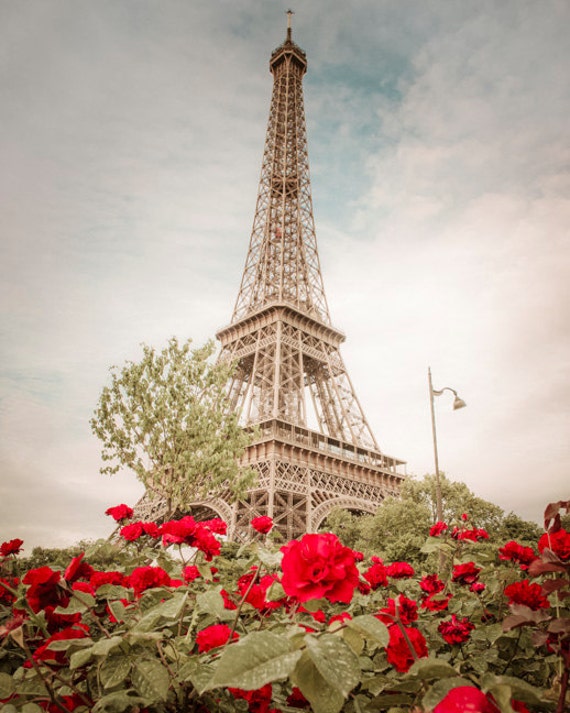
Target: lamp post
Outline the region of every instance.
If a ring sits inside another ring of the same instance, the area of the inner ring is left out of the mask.
[[[432,380],[431,370],[428,366],[428,377],[430,400],[432,430],[435,468],[436,484],[436,514],[438,522],[443,520],[443,511],[441,485],[439,466],[435,415],[434,400],[434,396],[440,396],[446,391],[451,391],[454,395],[453,410],[457,410],[466,406],[466,403],[458,396],[457,391],[449,387],[445,387],[439,390],[434,390]]]

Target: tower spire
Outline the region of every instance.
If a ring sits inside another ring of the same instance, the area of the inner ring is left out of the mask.
[[[243,462],[259,472],[259,484],[235,509],[233,536],[246,538],[251,516],[271,515],[284,537],[295,537],[307,531],[314,531],[334,506],[374,512],[385,495],[398,493],[403,462],[382,454],[354,391],[339,350],[345,335],[331,325],[319,262],[313,214],[302,82],[308,67],[305,52],[291,39],[292,10],[287,11],[287,39],[272,52],[270,59],[273,87],[256,205],[248,253],[231,323],[216,334],[222,345],[220,358],[237,364],[229,389],[231,404],[245,427],[255,426],[261,438],[247,450]]]
[[[286,10],[287,18],[287,42],[292,42],[292,17],[294,13],[291,9]]]

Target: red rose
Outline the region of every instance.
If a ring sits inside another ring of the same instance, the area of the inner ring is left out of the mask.
[[[481,593],[486,589],[486,585],[479,581],[477,581],[470,585],[469,590],[477,594]]]
[[[478,528],[468,529],[464,529],[455,527],[451,535],[453,539],[460,540],[466,540],[476,542],[489,538],[488,533],[483,529]]]
[[[452,577],[452,581],[462,584],[471,584],[476,581],[481,570],[482,569],[477,567],[473,561],[456,565],[453,568]]]
[[[19,583],[19,578],[0,578],[0,602],[8,605],[15,601],[17,597],[9,590],[15,590]]]
[[[552,533],[544,533],[540,538],[538,542],[538,550],[542,553],[544,549],[548,549],[552,551],[562,560],[570,559],[570,534],[565,529],[561,529]]]
[[[541,608],[550,608],[550,603],[543,593],[542,587],[536,583],[530,583],[527,579],[522,581],[513,583],[505,588],[504,593],[509,598],[509,604],[521,604],[526,606],[535,611]]]
[[[65,651],[56,650],[50,650],[50,646],[53,642],[74,639],[87,638],[89,629],[86,625],[78,624],[77,626],[69,627],[54,634],[41,646],[34,652],[33,657],[35,660],[39,660],[50,663],[57,663],[61,664],[65,663],[67,655]]]
[[[200,572],[197,566],[193,565],[189,565],[184,568],[182,573],[183,575],[184,581],[188,584],[192,582],[201,576]]]
[[[472,686],[459,686],[450,690],[444,698],[437,704],[432,713],[500,713],[499,708],[480,690]]]
[[[249,713],[272,713],[270,707],[272,699],[272,686],[270,683],[265,685],[261,688],[256,690],[245,690],[234,688],[227,688],[235,698],[245,700],[248,702],[248,707]]]
[[[94,571],[93,567],[87,563],[82,561],[85,553],[81,553],[81,554],[73,558],[64,573],[64,578],[67,582],[72,583],[80,579],[89,580]]]
[[[293,687],[290,695],[288,696],[286,701],[288,706],[293,708],[300,709],[310,709],[310,704],[304,696],[298,687]]]
[[[240,637],[236,632],[232,632],[229,626],[225,624],[214,624],[203,629],[196,634],[196,641],[199,653],[203,653],[219,647],[225,645],[231,636],[232,640],[236,640]]]
[[[3,542],[0,546],[0,555],[5,557],[12,554],[15,555],[19,553],[23,544],[23,540],[16,538],[6,542]]]
[[[162,539],[163,545],[175,544],[186,545],[191,547],[195,547],[204,553],[207,561],[211,561],[214,555],[220,555],[221,547],[220,543],[216,538],[211,530],[206,523],[202,523],[196,522],[192,516],[185,516],[178,520],[172,520],[164,523],[159,529]],[[223,521],[217,519],[213,521],[215,529],[219,529],[218,524]]]
[[[367,581],[372,589],[375,590],[379,587],[388,585],[388,581],[386,572],[386,568],[382,562],[383,561],[377,561],[367,570],[364,572],[363,576]]]
[[[220,518],[214,518],[209,520],[203,521],[200,524],[203,526],[208,528],[212,533],[222,535],[227,535],[227,525],[225,521]]]
[[[442,611],[448,608],[449,601],[452,597],[452,593],[448,593],[445,597],[441,598],[436,598],[433,594],[424,599],[421,604],[421,608],[426,609],[429,611]]]
[[[90,578],[90,585],[96,590],[101,586],[105,584],[109,584],[123,586],[128,583],[123,573],[115,571],[102,572],[94,571]]]
[[[155,539],[159,537],[159,527],[153,522],[146,522],[138,521],[124,526],[123,526],[119,532],[120,536],[129,541],[135,541],[145,534]]]
[[[405,562],[394,562],[386,568],[386,574],[393,579],[406,579],[409,577],[413,577],[415,573],[412,565]]]
[[[418,606],[416,602],[405,597],[404,595],[400,594],[397,601],[392,598],[388,598],[388,606],[380,610],[380,612],[374,616],[381,621],[387,624],[392,624],[398,619],[405,626],[414,622],[418,617],[417,610]]]
[[[359,573],[355,564],[353,550],[342,545],[337,536],[331,533],[322,534],[305,534],[301,540],[293,540],[281,548],[283,554],[282,565],[282,585],[286,593],[300,602],[326,597],[330,602],[349,603],[359,582]]]
[[[437,574],[424,575],[420,581],[419,585],[422,590],[429,595],[438,593],[442,591],[445,587],[444,582],[440,580]]]
[[[506,561],[511,561],[520,564],[520,570],[526,570],[530,564],[536,559],[536,555],[534,551],[531,547],[526,547],[519,544],[515,541],[511,540],[498,550],[499,555],[499,559]]]
[[[166,586],[170,586],[170,577],[166,571],[159,567],[149,566],[136,567],[128,578],[128,584],[134,591],[137,597],[141,595],[146,590],[152,588]]]
[[[425,639],[422,634],[418,629],[410,627],[405,627],[406,637],[398,624],[392,624],[388,629],[390,638],[389,643],[386,649],[388,662],[395,667],[398,672],[404,673],[408,671],[416,659],[413,654],[408,643],[408,639],[418,658],[427,657],[428,653],[427,645]]]
[[[444,621],[439,624],[438,630],[446,642],[450,645],[461,644],[465,642],[469,639],[471,631],[475,628],[466,616],[459,620],[453,613],[450,621]]]
[[[409,563],[405,562],[394,562],[386,568],[386,574],[390,577],[396,579],[400,579],[412,577],[415,573],[414,569]]]
[[[442,521],[438,521],[430,528],[429,535],[433,537],[439,536],[443,533],[448,529],[448,525]]]
[[[69,597],[60,586],[59,583],[61,576],[60,572],[54,571],[48,566],[39,567],[28,571],[22,580],[24,584],[30,585],[26,593],[26,597],[31,608],[36,613],[48,606],[53,606],[64,605],[69,601]]]
[[[130,519],[134,513],[133,509],[125,504],[120,504],[120,505],[108,508],[105,512],[105,514],[111,516],[114,520],[118,522],[124,519]]]
[[[272,518],[268,516],[261,516],[252,519],[250,523],[253,529],[262,534],[266,534],[270,532],[274,525]]]

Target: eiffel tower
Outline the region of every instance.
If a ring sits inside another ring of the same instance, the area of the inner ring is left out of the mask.
[[[266,514],[272,517],[276,528],[287,540],[317,529],[334,507],[373,514],[386,496],[398,494],[403,477],[404,461],[382,454],[356,396],[339,350],[345,335],[331,325],[318,256],[312,205],[302,82],[307,66],[306,54],[292,39],[291,14],[289,10],[286,40],[272,52],[270,60],[273,88],[256,207],[247,259],[231,322],[216,335],[221,344],[220,359],[235,362],[237,367],[229,388],[232,406],[245,428],[255,426],[258,436],[243,456],[242,465],[256,469],[259,481],[242,502],[231,504],[222,498],[201,504],[212,508],[230,524],[230,537],[242,541],[251,537],[250,519]]]

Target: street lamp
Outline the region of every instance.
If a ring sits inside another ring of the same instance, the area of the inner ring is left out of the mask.
[[[466,406],[465,401],[458,396],[457,391],[449,387],[445,387],[439,390],[434,390],[432,380],[431,370],[428,366],[428,378],[430,398],[432,430],[434,453],[436,484],[436,513],[438,522],[443,520],[443,513],[441,485],[438,456],[435,415],[434,402],[434,396],[440,396],[446,391],[451,391],[454,395],[453,410],[457,410]]]

